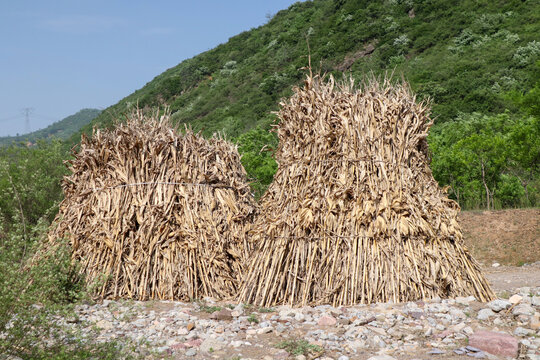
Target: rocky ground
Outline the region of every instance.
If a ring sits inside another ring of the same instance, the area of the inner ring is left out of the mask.
[[[150,358],[191,359],[373,359],[464,359],[468,357],[492,359],[518,358],[540,360],[540,282],[531,287],[527,281],[540,275],[540,263],[519,268],[521,277],[513,277],[509,283],[500,279],[500,269],[488,269],[487,276],[495,287],[500,299],[482,304],[472,297],[451,299],[436,299],[397,304],[385,303],[336,308],[329,306],[294,308],[283,306],[272,308],[257,308],[234,303],[217,303],[210,299],[190,303],[166,301],[138,302],[134,301],[105,301],[99,304],[76,306],[76,319],[60,319],[66,327],[80,331],[83,337],[96,336],[98,341],[118,340],[137,354]]]

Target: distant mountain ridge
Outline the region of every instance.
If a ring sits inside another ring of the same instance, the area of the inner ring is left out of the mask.
[[[101,113],[101,110],[95,109],[82,109],[76,113],[65,118],[50,125],[45,128],[30,133],[17,136],[12,136],[0,137],[0,146],[5,146],[14,143],[27,142],[34,143],[39,140],[52,138],[52,137],[64,140],[68,139],[75,134],[80,132],[80,129],[84,126],[88,124]]]

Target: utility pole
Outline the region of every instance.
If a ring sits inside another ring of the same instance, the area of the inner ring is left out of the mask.
[[[27,107],[28,108],[24,108],[22,111],[25,117],[25,134],[31,133],[30,132],[30,115],[34,110],[33,108]]]

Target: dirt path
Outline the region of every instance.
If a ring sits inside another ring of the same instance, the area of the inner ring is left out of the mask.
[[[485,275],[489,281],[496,293],[499,293],[505,291],[510,291],[522,287],[540,287],[540,262],[537,263],[520,267],[509,266],[491,267],[485,267],[483,270]]]

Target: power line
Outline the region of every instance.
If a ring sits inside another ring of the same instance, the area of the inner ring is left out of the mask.
[[[3,122],[13,120],[19,118],[21,118],[22,115],[16,115],[12,116],[3,118],[0,118],[0,122]]]
[[[30,133],[30,115],[34,110],[34,108],[27,107],[22,110],[22,111],[25,116],[25,134]]]

